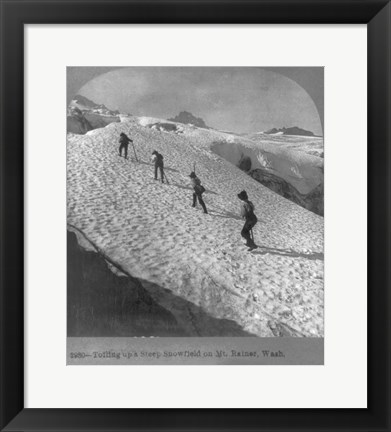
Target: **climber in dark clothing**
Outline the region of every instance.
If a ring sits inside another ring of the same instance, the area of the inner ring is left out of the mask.
[[[158,170],[159,169],[161,177],[161,182],[164,183],[164,169],[163,156],[155,150],[155,151],[152,152],[152,157],[151,159],[154,163],[155,170],[154,171],[154,179],[157,180]]]
[[[238,198],[242,201],[241,211],[241,215],[244,220],[245,218],[245,223],[243,227],[241,232],[241,236],[246,240],[246,246],[248,246],[250,250],[257,248],[257,246],[252,238],[250,233],[257,222],[257,218],[254,212],[254,206],[252,202],[248,200],[247,192],[243,190],[243,191],[238,194]]]
[[[122,156],[122,150],[124,150],[124,155],[125,159],[127,159],[128,151],[128,146],[130,142],[133,142],[126,134],[122,132],[120,135],[119,144],[120,142],[119,151],[119,156]]]
[[[192,207],[196,206],[197,197],[199,202],[203,209],[204,213],[208,214],[206,207],[206,206],[202,198],[202,194],[205,192],[205,188],[201,185],[201,183],[200,179],[196,176],[195,172],[191,172],[190,177],[194,192],[193,195],[193,202]]]

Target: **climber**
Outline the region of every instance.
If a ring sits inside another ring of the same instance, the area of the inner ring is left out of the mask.
[[[257,218],[254,212],[254,206],[252,202],[248,198],[247,192],[244,190],[237,195],[242,202],[241,209],[241,215],[245,222],[241,232],[241,236],[246,240],[246,246],[248,246],[250,251],[258,247],[254,242],[253,238],[251,236],[252,229],[257,222]]]
[[[162,155],[155,150],[152,153],[151,161],[154,162],[154,168],[155,166],[154,173],[154,179],[158,181],[157,175],[158,177],[158,169],[159,169],[161,177],[161,182],[164,183],[164,170],[163,155]]]
[[[199,202],[202,207],[205,214],[209,213],[208,212],[206,208],[206,206],[202,198],[202,194],[205,192],[205,188],[201,185],[201,181],[200,180],[196,175],[194,171],[188,176],[190,177],[194,192],[193,195],[193,202],[192,207],[196,206],[197,197]]]
[[[120,143],[119,150],[119,156],[122,156],[122,151],[124,148],[124,156],[126,160],[127,158],[128,152],[128,148],[129,142],[133,142],[125,133],[121,132],[119,142]]]

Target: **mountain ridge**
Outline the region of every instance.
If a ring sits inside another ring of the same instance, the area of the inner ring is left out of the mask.
[[[269,130],[263,132],[263,133],[272,135],[277,134],[289,135],[308,136],[315,136],[315,134],[311,131],[306,130],[296,126],[292,126],[294,127],[290,127],[286,128],[287,127],[279,128],[273,128]]]
[[[206,129],[210,129],[202,118],[194,116],[193,114],[187,111],[182,111],[176,116],[167,120],[171,121],[176,122],[184,124],[191,124],[197,127],[203,128]]]

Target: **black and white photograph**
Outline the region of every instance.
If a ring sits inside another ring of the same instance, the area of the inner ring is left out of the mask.
[[[67,67],[66,147],[67,157],[67,365],[198,364],[323,364],[324,312],[324,68],[317,67],[81,67]]]

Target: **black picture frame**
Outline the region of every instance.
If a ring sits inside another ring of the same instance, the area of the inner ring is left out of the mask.
[[[390,261],[390,84],[390,3],[384,0],[194,0],[130,1],[82,0],[76,1],[0,0],[1,14],[1,284],[1,312],[0,427],[2,431],[78,430],[137,431],[183,430],[202,431],[296,430],[351,431],[390,431],[390,273],[388,269]],[[366,23],[368,31],[368,409],[147,409],[24,409],[24,133],[24,23],[52,24],[65,23],[99,24],[132,23],[301,23]]]

